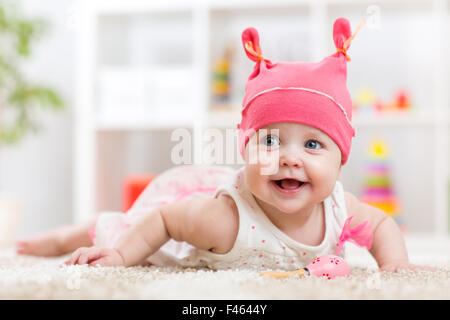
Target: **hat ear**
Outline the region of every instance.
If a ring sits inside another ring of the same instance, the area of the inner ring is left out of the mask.
[[[344,18],[339,18],[335,20],[333,27],[333,38],[335,45],[337,49],[343,49],[347,50],[348,49],[350,45],[350,41],[348,41],[348,43],[344,49],[344,44],[351,36],[351,29],[350,24],[348,20]]]
[[[245,51],[247,55],[252,61],[257,62],[261,60],[261,49],[259,45],[259,36],[258,32],[255,28],[251,27],[245,29],[242,34],[242,40],[244,48]]]

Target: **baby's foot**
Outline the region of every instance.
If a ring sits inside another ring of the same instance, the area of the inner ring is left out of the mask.
[[[16,242],[16,252],[20,254],[49,257],[54,256],[60,256],[69,252],[64,248],[63,244],[63,240],[66,235],[67,229],[63,227],[64,228],[60,228],[38,234],[27,239]]]

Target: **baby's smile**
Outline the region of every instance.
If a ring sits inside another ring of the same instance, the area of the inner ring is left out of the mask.
[[[271,180],[271,184],[274,186],[275,190],[284,194],[292,195],[298,193],[306,183],[306,182],[301,181],[294,178],[283,178],[285,179]]]

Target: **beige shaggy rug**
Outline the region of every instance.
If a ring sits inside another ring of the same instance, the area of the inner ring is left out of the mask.
[[[425,271],[412,273],[408,272],[391,273],[378,271],[374,260],[366,251],[349,244],[346,258],[352,269],[350,277],[329,280],[315,277],[291,278],[278,280],[260,277],[256,272],[245,270],[212,271],[208,270],[148,267],[92,267],[82,266],[58,267],[65,257],[53,258],[43,258],[27,256],[17,256],[12,248],[0,250],[0,299],[172,299],[207,300],[292,299],[450,299],[450,238],[407,237],[410,259],[413,263],[426,264],[437,268],[436,272]]]

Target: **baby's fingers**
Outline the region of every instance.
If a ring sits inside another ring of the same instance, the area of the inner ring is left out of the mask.
[[[83,251],[83,250],[88,249],[83,247],[84,248],[79,248],[72,253],[70,257],[65,263],[67,265],[71,265],[75,264],[78,260],[79,257]]]
[[[82,247],[82,248],[77,249],[71,256],[68,261],[65,262],[66,265],[83,264],[87,263],[89,259],[95,258],[93,257],[97,255],[98,255],[98,248],[91,247],[91,248]]]
[[[103,254],[98,256],[97,259],[89,261],[89,266],[123,266],[124,264],[123,258],[121,256],[116,250],[112,249],[105,249]]]
[[[102,266],[110,266],[112,265],[108,258],[109,257],[102,257],[100,258],[90,262],[89,265],[89,266],[93,267]]]
[[[102,255],[101,248],[97,248],[91,247],[93,248],[88,248],[90,249],[83,252],[82,252],[78,259],[78,264],[83,265],[83,264],[87,264],[98,259],[102,257]]]

